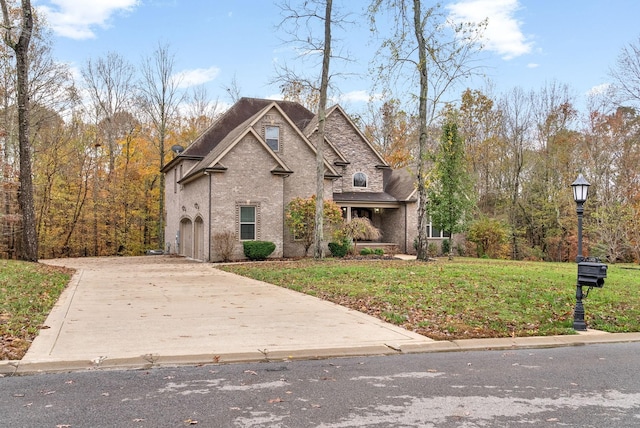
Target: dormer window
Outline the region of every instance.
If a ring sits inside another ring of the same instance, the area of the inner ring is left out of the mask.
[[[357,187],[366,188],[368,184],[367,175],[361,172],[358,172],[354,174],[353,179],[353,187]]]
[[[277,153],[279,150],[279,126],[265,126],[265,139],[268,146]]]

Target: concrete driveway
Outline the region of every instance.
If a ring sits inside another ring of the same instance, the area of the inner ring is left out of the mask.
[[[79,369],[97,367],[137,367],[159,364],[202,363],[381,354],[433,344],[432,340],[369,316],[307,295],[221,271],[213,265],[170,256],[144,256],[140,257],[59,259],[42,261],[48,264],[75,268],[77,272],[46,321],[45,325],[20,364],[23,371]]]

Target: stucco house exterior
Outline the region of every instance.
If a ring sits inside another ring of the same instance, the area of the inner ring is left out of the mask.
[[[205,261],[219,261],[214,238],[219,232],[231,232],[235,239],[233,259],[244,259],[242,240],[265,240],[276,244],[272,258],[303,256],[304,247],[289,232],[285,224],[285,213],[289,202],[296,197],[308,197],[316,193],[316,166],[317,116],[296,102],[242,98],[228,110],[183,151],[179,153],[162,169],[166,182],[166,221],[165,238],[169,252]],[[413,242],[417,232],[417,196],[412,175],[406,170],[392,170],[342,108],[338,104],[328,109],[326,116],[324,199],[332,199],[340,206],[347,221],[356,216],[366,216],[381,230],[383,243],[395,244],[399,252],[414,253]]]

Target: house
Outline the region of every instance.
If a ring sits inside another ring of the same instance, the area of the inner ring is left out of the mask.
[[[248,98],[242,98],[220,117],[182,152],[178,153],[162,170],[165,175],[166,226],[165,233],[168,251],[203,261],[216,261],[221,259],[214,241],[225,232],[233,237],[233,259],[244,259],[241,242],[245,240],[263,240],[275,243],[274,258],[303,256],[304,246],[295,240],[285,225],[285,214],[288,203],[295,197],[308,197],[316,193],[316,148],[318,119],[315,114],[296,102]],[[366,216],[382,231],[382,242],[396,245],[400,252],[413,252],[413,242],[417,232],[417,202],[414,179],[407,170],[392,170],[342,108],[336,105],[326,111],[324,197],[335,201],[341,208],[345,219]]]

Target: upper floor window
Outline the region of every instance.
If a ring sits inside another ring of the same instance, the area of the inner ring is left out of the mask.
[[[267,144],[271,149],[275,151],[279,151],[279,126],[265,126],[265,139]]]
[[[367,187],[368,184],[367,175],[361,172],[357,172],[353,177],[353,187]]]

